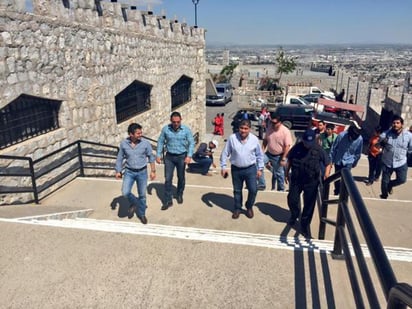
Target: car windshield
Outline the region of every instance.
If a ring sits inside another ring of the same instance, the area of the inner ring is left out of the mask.
[[[223,87],[216,87],[217,92],[220,93],[224,93],[225,92],[225,88]]]

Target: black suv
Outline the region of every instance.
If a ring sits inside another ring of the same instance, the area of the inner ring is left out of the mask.
[[[312,115],[315,109],[311,106],[296,105],[292,104],[291,105],[281,105],[276,108],[275,112],[280,116],[280,120],[282,121],[283,125],[290,129],[293,128],[307,128],[311,126],[312,119]]]

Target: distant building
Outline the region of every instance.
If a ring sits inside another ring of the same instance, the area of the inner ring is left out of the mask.
[[[229,50],[224,50],[223,52],[223,56],[222,65],[227,66],[225,65],[229,65],[229,60],[230,60],[229,56],[230,52]]]

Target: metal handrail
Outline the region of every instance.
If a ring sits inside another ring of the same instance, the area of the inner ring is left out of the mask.
[[[78,169],[80,172],[80,176],[84,177],[84,167],[83,156],[106,158],[116,158],[116,156],[105,156],[89,154],[85,153],[82,147],[82,143],[102,147],[113,149],[117,152],[119,148],[115,146],[94,142],[83,140],[78,140],[46,155],[38,159],[34,160],[32,158],[28,157],[5,155],[0,155],[0,159],[10,160],[27,161],[29,165],[29,171],[25,172],[25,171],[17,173],[7,172],[7,168],[3,170],[6,172],[0,172],[0,176],[9,177],[31,177],[32,186],[29,188],[12,188],[14,190],[2,188],[1,193],[11,194],[22,193],[33,193],[34,201],[38,205],[40,202],[39,194],[48,189],[53,185],[70,175],[74,174]],[[57,168],[76,158],[78,158],[79,162],[75,167],[67,170],[41,188],[38,187],[37,183],[37,179],[51,172]],[[75,153],[65,157],[62,160],[58,161],[54,164],[48,165],[45,169],[35,172],[35,166],[43,161],[68,149],[75,146],[77,148]],[[100,169],[102,168],[96,167],[93,169]]]
[[[387,308],[394,309],[403,309],[408,307],[411,308],[412,306],[412,286],[406,283],[399,283],[392,287],[389,293],[388,305]]]
[[[32,159],[30,158],[18,156],[4,155],[0,155],[0,159],[13,160],[24,161],[28,161],[29,167],[29,173],[6,173],[0,172],[0,176],[7,177],[26,177],[30,176],[31,177],[32,187],[27,189],[23,188],[16,189],[10,190],[5,190],[3,189],[1,193],[7,193],[5,194],[16,193],[33,193],[34,200],[38,205],[39,201],[39,200],[36,182],[36,178],[34,172],[34,163]]]
[[[349,199],[355,212],[356,218],[361,228],[362,234],[365,240],[381,284],[382,290],[388,303],[387,308],[405,308],[397,306],[412,305],[412,288],[408,284],[398,283],[382,244],[378,234],[370,217],[367,208],[348,168],[344,168],[334,174],[324,181],[322,189],[322,198],[319,211],[321,220],[319,227],[319,238],[324,239],[326,224],[331,224],[335,226],[335,233],[334,246],[332,256],[335,258],[345,259],[355,301],[358,308],[365,307],[362,294],[352,258],[348,240],[346,234],[346,232],[349,236],[368,301],[371,308],[379,308],[380,306],[370,274],[352,218],[351,212],[349,210]],[[328,200],[330,184],[341,178],[341,185],[339,199],[335,200]],[[338,208],[336,222],[327,218],[328,204],[337,204]]]
[[[63,179],[79,171],[79,175],[75,175],[75,177],[85,177],[85,169],[89,169],[100,170],[109,169],[109,167],[95,166],[86,166],[84,162],[84,157],[91,157],[107,159],[116,159],[118,156],[103,154],[93,154],[86,152],[82,145],[85,144],[102,147],[118,151],[119,147],[107,144],[83,140],[78,140],[35,160],[29,157],[6,155],[0,155],[0,159],[10,160],[27,161],[29,166],[29,170],[20,172],[7,172],[7,168],[4,169],[0,169],[0,176],[9,177],[31,177],[31,187],[7,189],[2,187],[0,193],[4,194],[33,193],[34,202],[39,205],[40,201],[39,194],[59,182]],[[36,182],[39,178],[77,158],[79,162],[74,167],[70,168],[63,172],[57,177],[51,180],[45,185],[39,187]],[[42,170],[35,172],[35,166],[43,161],[73,147],[73,152],[67,154],[59,160],[43,168]],[[199,134],[197,131],[193,136],[197,145],[199,141]],[[144,138],[157,145],[158,141],[144,136]],[[162,158],[164,158],[164,148],[162,154]]]

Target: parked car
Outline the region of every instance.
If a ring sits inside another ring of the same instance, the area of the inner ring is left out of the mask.
[[[218,95],[207,95],[206,98],[206,105],[225,105],[232,100],[233,93],[233,89],[231,84],[229,83],[223,83],[219,84],[216,84],[215,86],[217,94]]]
[[[323,96],[319,93],[310,93],[312,94],[307,94],[300,97],[307,101],[312,103],[316,103],[318,102],[318,98]]]
[[[283,104],[292,104],[306,106],[314,106],[312,107],[317,108],[318,113],[319,112],[323,111],[323,106],[321,105],[317,105],[316,102],[306,100],[302,95],[302,97],[291,95],[287,95]]]
[[[314,109],[312,106],[290,104],[278,106],[275,111],[280,117],[281,122],[282,121],[283,125],[290,129],[293,128],[307,128],[311,126],[313,111],[314,113]]]

